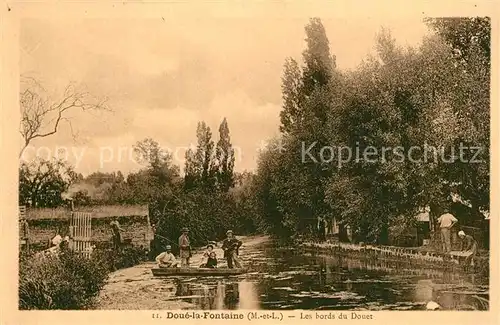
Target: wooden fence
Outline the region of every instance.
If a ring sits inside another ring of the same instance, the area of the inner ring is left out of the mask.
[[[74,251],[82,254],[89,258],[92,250],[92,235],[91,224],[92,214],[87,212],[72,212],[70,222],[70,248]]]

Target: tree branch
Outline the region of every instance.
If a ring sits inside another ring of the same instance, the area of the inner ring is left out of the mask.
[[[73,110],[79,109],[83,111],[94,110],[101,110],[112,111],[106,106],[108,98],[92,98],[88,92],[79,92],[71,83],[66,87],[61,100],[52,103],[48,98],[44,98],[44,89],[36,79],[27,77],[26,79],[29,83],[28,87],[20,94],[21,118],[20,133],[24,141],[20,154],[20,158],[24,151],[31,141],[37,138],[42,138],[50,136],[58,132],[61,121],[65,121],[69,123],[74,140],[76,135],[67,113]],[[55,114],[55,118],[49,119],[52,114]]]

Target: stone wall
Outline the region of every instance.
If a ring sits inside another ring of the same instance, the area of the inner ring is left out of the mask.
[[[466,256],[458,252],[453,252],[446,258],[441,254],[437,252],[422,251],[416,248],[410,248],[387,246],[362,245],[342,243],[319,243],[305,242],[300,244],[300,248],[306,253],[322,255],[343,255],[355,258],[371,260],[383,260],[410,264],[414,267],[422,267],[438,269],[459,270],[463,269],[463,263]],[[485,273],[489,273],[489,254],[477,255],[474,261],[477,263],[476,270]]]
[[[133,245],[148,248],[153,235],[147,210],[147,206],[102,206],[83,209],[78,208],[78,211],[92,213],[91,227],[92,229],[92,241],[96,244],[111,242],[111,234],[110,222],[116,217],[124,231],[122,235],[125,242],[129,242]],[[30,242],[36,247],[42,249],[48,246],[51,239],[58,233],[64,236],[69,233],[70,210],[60,208],[58,209],[29,209],[27,212],[27,217],[30,233]]]

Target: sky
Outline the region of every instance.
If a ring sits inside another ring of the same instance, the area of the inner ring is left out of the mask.
[[[224,117],[228,121],[232,143],[236,151],[235,170],[253,170],[256,166],[259,148],[278,133],[281,104],[281,74],[284,61],[288,56],[300,60],[304,45],[306,18],[267,17],[251,18],[206,18],[181,16],[140,19],[26,19],[22,21],[20,36],[20,74],[38,79],[53,99],[57,99],[70,82],[78,84],[96,96],[106,96],[112,112],[71,112],[71,126],[64,122],[56,135],[34,141],[24,154],[23,159],[31,159],[35,154],[43,158],[57,156],[69,161],[77,171],[85,175],[97,171],[107,172],[120,170],[125,174],[140,168],[132,153],[134,143],[148,137],[158,141],[162,147],[172,150],[175,164],[183,166],[185,148],[196,142],[196,126],[199,121],[204,121],[212,128],[214,141],[218,140],[218,126]],[[331,51],[336,57],[337,67],[342,70],[354,69],[374,48],[374,40],[381,27],[389,28],[400,45],[417,45],[428,31],[420,16],[413,17],[377,18],[322,19],[330,42]]]

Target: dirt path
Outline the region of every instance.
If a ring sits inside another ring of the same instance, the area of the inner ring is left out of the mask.
[[[157,265],[153,262],[148,262],[130,268],[119,270],[110,274],[109,278],[99,297],[96,309],[113,310],[141,310],[164,309],[180,309],[190,307],[189,303],[182,301],[168,298],[175,298],[176,286],[172,281],[153,277],[151,272],[151,268]],[[249,237],[237,237],[243,242],[242,253],[248,248],[260,245],[269,239],[265,236],[253,236]],[[195,267],[201,264],[202,254],[202,250],[194,253],[191,263]],[[220,259],[223,255],[222,250],[219,246],[215,251]],[[225,260],[220,260],[220,267],[226,267]]]

